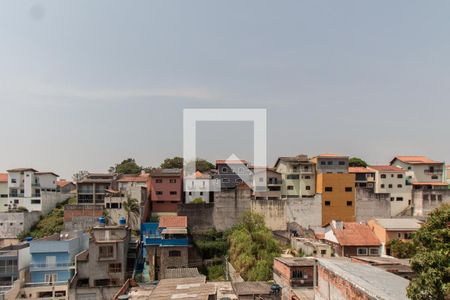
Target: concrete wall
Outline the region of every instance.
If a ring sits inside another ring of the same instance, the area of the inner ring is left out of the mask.
[[[285,215],[287,216],[287,223],[294,222],[305,228],[312,227],[320,227],[322,220],[322,199],[320,194],[317,194],[313,197],[301,198],[297,198],[287,199]]]
[[[251,200],[251,211],[257,213],[262,214],[265,219],[266,226],[272,230],[287,230],[287,222],[285,210],[286,210],[286,200]]]
[[[224,190],[214,195],[214,205],[213,216],[214,224],[215,228],[219,231],[223,231],[231,227],[238,222],[241,215],[251,209],[251,190],[246,186],[242,185],[234,189],[228,190]]]
[[[64,208],[64,226],[65,230],[85,230],[98,224],[98,217],[103,216],[103,205],[66,205]]]
[[[213,227],[214,227],[213,213],[214,211],[214,203],[209,203],[195,204],[189,203],[191,204],[180,204],[178,207],[178,216],[188,216],[188,227],[191,233],[200,233],[205,232]]]
[[[27,212],[9,213],[5,212],[0,214],[0,237],[3,239],[15,239],[20,232],[29,230],[34,224],[38,222],[40,217],[41,213],[37,212]]]
[[[431,212],[431,211],[440,206],[444,203],[450,203],[450,188],[445,190],[413,190],[412,194],[413,196],[413,216],[425,216]]]
[[[376,218],[391,218],[391,212],[390,195],[387,193],[382,193],[376,194],[372,191],[367,189],[360,188],[356,188],[356,222],[364,222]]]

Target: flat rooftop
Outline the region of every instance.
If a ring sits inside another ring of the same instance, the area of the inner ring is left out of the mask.
[[[211,283],[206,283],[205,276],[201,277],[187,278],[169,279],[165,279],[161,280],[153,291],[148,299],[157,300],[178,299],[201,300],[208,300],[210,295],[216,295],[216,286]]]
[[[276,257],[275,259],[291,267],[302,266],[314,266],[315,260],[314,258],[293,257]]]
[[[420,229],[423,222],[417,219],[413,218],[393,218],[391,219],[375,219],[376,223],[388,230],[416,230]]]
[[[374,299],[387,300],[395,300],[408,299],[406,292],[409,281],[403,278],[373,266],[352,262],[347,259],[338,258],[332,259],[318,258],[319,265],[338,276],[349,282],[353,286]]]

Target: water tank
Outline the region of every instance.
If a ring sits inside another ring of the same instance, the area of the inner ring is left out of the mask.
[[[34,239],[31,237],[25,237],[24,241],[25,240],[26,242],[30,242]]]
[[[100,217],[99,216],[98,221],[100,225],[101,226],[105,226],[106,225],[106,221],[104,217]]]
[[[119,220],[119,225],[124,226],[126,225],[126,221],[125,217],[120,217]]]

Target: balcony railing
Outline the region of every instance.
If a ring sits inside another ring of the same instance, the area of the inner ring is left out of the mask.
[[[436,169],[432,170],[428,169],[429,170],[424,170],[424,173],[428,175],[436,175],[443,174],[443,169]]]
[[[31,263],[30,266],[30,270],[32,271],[36,271],[44,269],[67,269],[75,267],[75,264],[73,263],[57,263],[53,264],[41,263]]]
[[[186,238],[170,239],[163,239],[155,237],[146,237],[145,240],[145,245],[148,246],[157,246],[164,247],[171,246],[188,246],[190,241]]]

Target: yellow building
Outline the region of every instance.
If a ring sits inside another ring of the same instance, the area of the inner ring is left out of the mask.
[[[317,174],[316,192],[322,195],[322,225],[329,224],[332,220],[336,220],[348,222],[353,222],[356,220],[355,197],[355,174],[341,174],[337,173],[333,174],[323,173]]]

